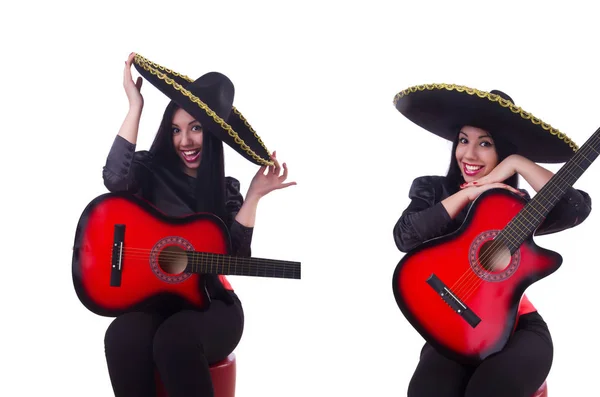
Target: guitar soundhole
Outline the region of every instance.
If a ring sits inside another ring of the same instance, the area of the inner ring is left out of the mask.
[[[188,259],[184,251],[181,247],[177,246],[168,246],[162,250],[159,254],[158,259],[158,264],[161,269],[165,272],[170,274],[175,275],[182,273],[185,269],[187,265]]]
[[[185,251],[193,251],[194,249],[190,242],[180,237],[174,236],[170,236],[162,239],[155,244],[151,251],[150,258],[150,266],[154,274],[161,280],[168,283],[179,283],[184,281],[193,274],[189,272],[184,272],[187,262]]]
[[[478,258],[479,265],[485,270],[491,272],[500,272],[506,269],[510,265],[511,257],[509,249],[504,245],[494,241],[487,241],[480,247]]]
[[[520,251],[518,250],[511,256],[508,247],[500,242],[493,240],[499,231],[487,231],[477,236],[472,243],[469,252],[469,260],[471,268],[477,276],[486,281],[493,282],[497,282],[505,280],[512,276],[518,268],[520,261]]]

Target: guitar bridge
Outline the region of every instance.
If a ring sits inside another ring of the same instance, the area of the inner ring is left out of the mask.
[[[114,227],[114,232],[111,262],[110,287],[121,287],[121,279],[123,260],[123,249],[125,228],[125,224],[116,224]]]
[[[427,280],[427,282],[444,301],[474,329],[482,320],[464,303],[434,274],[432,274]]]

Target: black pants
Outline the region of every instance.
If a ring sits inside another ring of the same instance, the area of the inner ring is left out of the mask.
[[[423,347],[419,363],[409,385],[407,397],[531,397],[542,384],[549,373],[553,358],[553,345],[547,325],[537,311],[520,317],[515,332],[503,350],[487,358],[476,367],[465,366],[444,357],[428,344]]]
[[[219,300],[213,300],[209,309],[205,311],[181,310],[173,313],[157,312],[132,312],[117,317],[107,329],[105,339],[105,351],[109,373],[115,397],[150,397],[156,395],[155,379],[154,374],[157,369],[169,397],[213,397],[213,390],[209,365],[225,359],[235,348],[239,342],[243,331],[244,316],[240,300],[232,293],[234,303],[229,305]]]

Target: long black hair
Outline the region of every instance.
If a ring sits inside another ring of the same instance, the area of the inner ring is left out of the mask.
[[[218,216],[226,222],[225,199],[225,181],[224,162],[223,143],[203,126],[203,137],[201,161],[197,171],[195,195],[195,212],[209,212]],[[182,163],[174,148],[172,134],[172,123],[175,112],[179,107],[175,102],[171,101],[166,108],[156,136],[150,150],[154,157],[162,166],[167,168],[174,175],[180,175],[182,179],[186,177],[182,170]]]
[[[447,187],[454,193],[460,189],[460,185],[465,182],[456,158],[456,151],[460,138],[460,130],[459,128],[452,145],[451,155],[449,167],[446,178]],[[488,131],[492,137],[498,158],[498,164],[511,155],[516,153],[516,147],[508,141],[502,138],[500,132],[494,135],[492,132]],[[504,183],[518,189],[519,177],[516,173],[503,182]]]

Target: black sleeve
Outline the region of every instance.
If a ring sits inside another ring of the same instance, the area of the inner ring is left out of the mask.
[[[251,257],[251,244],[253,232],[253,228],[244,226],[234,219],[236,216],[243,204],[244,199],[240,191],[240,184],[238,180],[231,177],[226,177],[226,211],[228,215],[228,219],[227,220],[231,238],[232,250],[231,254],[235,256]]]
[[[554,233],[574,227],[582,223],[589,215],[591,211],[591,198],[586,192],[570,187],[565,194],[548,214],[546,218],[536,231],[534,235],[544,235]]]
[[[136,145],[117,135],[114,141],[107,158],[105,166],[103,168],[103,176],[104,184],[110,192],[125,192],[136,193],[140,188],[140,180],[145,169],[141,165],[139,161],[146,155],[146,152],[135,152]]]
[[[395,242],[399,250],[406,253],[418,245],[427,240],[443,235],[448,229],[452,222],[452,219],[441,203],[437,201],[440,194],[441,187],[436,185],[435,180],[431,177],[419,177],[414,180],[409,191],[410,204],[403,212],[400,218],[394,227],[393,232]]]

